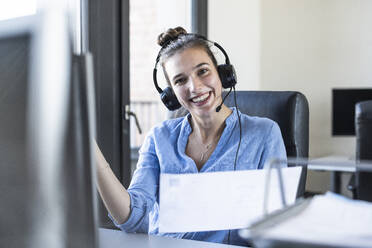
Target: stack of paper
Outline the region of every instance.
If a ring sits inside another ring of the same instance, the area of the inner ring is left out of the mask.
[[[321,245],[329,245],[339,247],[372,247],[372,203],[348,199],[348,198],[331,193],[320,196],[315,196],[307,207],[298,214],[290,218],[271,228],[265,230],[261,238],[276,240],[282,240]]]
[[[229,229],[237,229],[247,227],[249,223],[263,216],[264,187],[267,174],[267,170],[251,170],[247,171],[237,171],[206,173],[188,174],[162,174],[160,180],[160,197],[159,232],[186,232],[205,231]],[[301,167],[295,167],[282,169],[286,199],[287,203],[294,203],[299,182]],[[278,178],[274,169],[271,176],[269,200],[268,210],[271,211],[282,208],[279,191]]]

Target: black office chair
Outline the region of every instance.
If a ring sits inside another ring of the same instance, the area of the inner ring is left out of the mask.
[[[288,157],[299,158],[308,158],[309,138],[309,111],[307,99],[303,94],[293,91],[237,91],[237,102],[240,112],[253,116],[266,117],[277,122],[281,130]],[[297,194],[297,198],[303,196],[305,192],[306,179],[307,171],[307,167],[304,167],[301,174],[300,183]],[[174,118],[186,115],[187,111],[183,108],[169,113],[168,118]],[[226,99],[225,104],[230,107],[235,106],[234,101],[233,92]]]
[[[356,161],[367,160],[372,160],[372,100],[357,103],[355,109],[355,121],[356,143]],[[372,172],[362,172],[357,169],[355,176],[355,194],[354,198],[368,201],[372,202]]]

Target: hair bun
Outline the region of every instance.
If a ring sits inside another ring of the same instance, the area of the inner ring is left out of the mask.
[[[157,43],[162,47],[166,47],[167,45],[173,41],[178,39],[180,35],[184,35],[188,33],[187,32],[184,28],[180,27],[175,27],[177,28],[171,28],[164,32],[159,35]]]

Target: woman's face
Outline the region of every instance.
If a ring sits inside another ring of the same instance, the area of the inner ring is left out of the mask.
[[[166,60],[164,66],[174,92],[182,106],[184,106],[191,114],[195,114],[201,116],[211,114],[221,102],[222,85],[216,69],[212,61],[206,52],[201,48],[196,47],[192,48],[189,48],[175,54]]]

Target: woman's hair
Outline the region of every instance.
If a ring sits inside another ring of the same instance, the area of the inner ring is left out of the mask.
[[[192,33],[188,33],[184,28],[180,27],[171,28],[164,32],[159,35],[157,43],[162,47],[159,53],[159,60],[162,65],[164,73],[169,84],[170,83],[166,72],[163,65],[166,59],[174,55],[175,53],[180,52],[186,49],[194,47],[199,47],[203,49],[207,53],[215,67],[217,68],[217,61],[215,57],[210,48],[210,42],[198,35]]]

